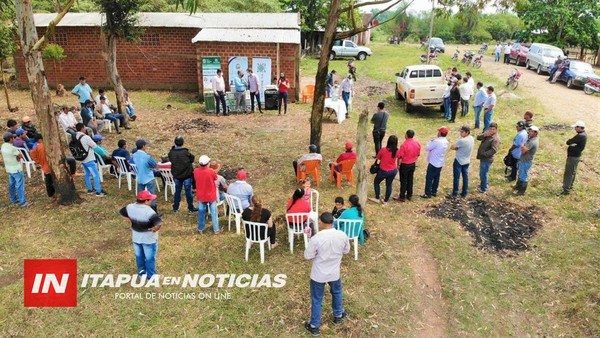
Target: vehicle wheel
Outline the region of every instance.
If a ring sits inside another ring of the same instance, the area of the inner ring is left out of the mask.
[[[568,78],[566,85],[567,88],[572,89],[574,87],[573,80],[572,78]]]
[[[482,62],[478,62],[474,64],[475,69],[476,68],[480,68],[482,66]]]
[[[541,75],[542,71],[541,70],[541,65],[538,65],[536,71],[538,75]]]
[[[398,92],[397,86],[396,85],[395,92],[395,98],[398,100],[403,100],[403,99],[402,95]]]
[[[366,60],[367,56],[367,54],[363,52],[360,52],[357,57],[358,60],[362,61]]]
[[[526,61],[525,65],[526,69],[530,69],[530,65],[529,61]]]
[[[408,102],[405,98],[404,103],[404,108],[406,112],[407,113],[411,113],[413,112],[413,108],[412,104],[408,103]]]
[[[509,81],[507,85],[509,89],[513,90],[517,88],[518,84],[518,81],[512,80],[513,81]]]
[[[584,90],[585,94],[590,95],[594,93],[594,91],[590,88],[588,86],[584,86]]]
[[[330,60],[334,60],[336,55],[335,52],[331,52],[329,58]]]

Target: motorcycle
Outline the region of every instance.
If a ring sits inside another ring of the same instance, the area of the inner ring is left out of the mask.
[[[474,68],[479,68],[483,65],[482,64],[483,55],[479,55],[475,57],[472,64]]]
[[[437,63],[438,61],[438,53],[441,51],[437,48],[431,53],[429,53],[429,61],[432,62]],[[427,63],[428,59],[428,55],[426,54],[422,54],[420,57],[420,61],[423,63]]]
[[[589,78],[587,82],[584,86],[584,92],[589,95],[591,95],[595,93],[599,93],[600,91],[600,81],[592,78]]]
[[[458,59],[458,58],[460,51],[457,49],[456,49],[451,59],[453,60],[451,61],[457,61]]]
[[[470,51],[466,51],[463,56],[462,60],[461,61],[462,63],[467,65],[471,63],[475,54],[474,52]]]
[[[479,54],[483,54],[488,50],[488,46],[487,43],[483,43],[480,48],[479,53]]]
[[[511,73],[507,80],[506,85],[509,89],[513,90],[517,88],[519,82],[519,78],[520,78],[522,74],[519,70],[515,68]]]

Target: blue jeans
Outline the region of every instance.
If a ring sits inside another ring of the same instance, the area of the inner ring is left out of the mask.
[[[489,171],[492,164],[492,162],[489,162],[481,160],[480,163],[480,173],[479,171],[480,177],[480,182],[481,180],[480,186],[480,190],[484,192],[488,190],[488,185]]]
[[[479,129],[480,127],[480,120],[481,116],[482,106],[474,106],[475,120],[475,129]]]
[[[145,273],[148,280],[156,273],[156,257],[158,250],[158,242],[151,244],[142,244],[133,242],[133,246],[137,265],[138,275],[143,276]]]
[[[126,111],[129,116],[131,117],[136,115],[135,110],[133,106],[134,105],[127,105],[126,107]]]
[[[93,180],[93,185],[97,193],[100,193],[102,190],[97,166],[96,161],[91,161],[86,163],[82,163],[84,170],[84,174],[85,174],[84,178],[86,185],[88,191],[92,190],[92,178]]]
[[[469,111],[469,99],[465,100],[461,98],[460,102],[461,104],[461,116],[463,117],[467,115]]]
[[[320,283],[311,279],[310,283],[311,303],[311,314],[310,325],[315,328],[319,328],[320,326],[322,309],[322,302],[326,283]],[[343,299],[342,284],[341,278],[335,281],[328,282],[332,296],[332,308],[334,317],[341,317],[344,311],[343,306]]]
[[[286,92],[278,92],[278,110],[280,114],[281,112],[282,101],[283,101],[284,107],[284,113],[288,112],[287,111],[288,97],[288,93]]]
[[[178,210],[180,205],[182,188],[186,189],[185,190],[185,195],[188,206],[188,211],[194,211],[195,208],[192,193],[192,179],[191,177],[184,180],[174,178],[175,188],[175,193],[173,207],[174,211]]]
[[[342,91],[342,98],[345,104],[346,108],[347,114],[349,113],[349,106],[350,92],[348,92]]]
[[[451,118],[451,102],[450,97],[446,97],[448,98],[444,98],[444,117],[447,121],[448,120]]]
[[[154,178],[148,182],[144,184],[138,182],[137,187],[137,191],[139,192],[144,190],[148,190],[151,194],[156,194],[156,182]],[[156,199],[152,201],[151,202],[150,206],[156,211],[157,206]]]
[[[500,60],[501,55],[500,52],[496,52],[495,55],[495,62],[499,62]]]
[[[522,182],[528,182],[528,172],[532,166],[533,162],[524,162],[520,160],[519,159],[518,166],[518,180]]]
[[[393,181],[398,172],[398,169],[392,169],[394,170],[386,171],[380,170],[375,177],[374,182],[375,198],[380,199],[380,184],[384,179],[386,182],[386,191],[384,201],[387,202],[391,196],[392,190]]]
[[[462,165],[455,159],[453,163],[453,188],[452,195],[457,197],[459,190],[459,186],[460,176],[462,175],[463,180],[463,184],[461,194],[461,196],[466,197],[468,193],[469,181],[468,169],[470,164]]]
[[[426,174],[425,195],[431,196],[436,195],[439,184],[441,173],[442,167],[438,168],[432,165],[433,164],[428,164]]]
[[[104,117],[109,120],[112,121],[115,126],[115,127],[118,131],[119,126],[125,126],[126,122],[125,123],[125,118],[123,114],[106,114]],[[116,122],[120,120],[120,124]]]
[[[10,201],[14,204],[19,203],[22,207],[26,202],[25,194],[24,177],[24,173],[21,171],[16,173],[9,173],[9,189]]]
[[[491,110],[485,113],[484,114],[484,127],[483,131],[487,131],[492,121],[492,118],[494,110]]]
[[[216,201],[210,202],[202,202],[198,201],[198,225],[197,230],[201,232],[205,229],[205,213],[208,206],[210,212],[213,225],[213,231],[219,231],[218,216],[216,204]]]

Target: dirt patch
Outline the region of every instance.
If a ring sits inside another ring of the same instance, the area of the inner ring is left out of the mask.
[[[217,124],[202,118],[191,119],[193,120],[180,121],[179,123],[175,124],[173,128],[178,131],[182,131],[186,133],[193,131],[207,132],[209,129],[217,128]]]
[[[380,95],[389,95],[389,91],[388,89],[381,86],[367,86],[362,88],[362,89],[366,94],[367,96]]]
[[[464,229],[470,233],[474,240],[474,245],[486,251],[495,253],[501,256],[511,256],[517,251],[530,250],[528,242],[542,225],[540,211],[533,206],[525,207],[502,201],[488,201],[477,199],[470,200],[458,199],[447,199],[440,204],[432,206],[427,214],[432,217],[449,219],[459,222]]]
[[[545,125],[540,128],[542,130],[550,131],[554,131],[569,130],[573,128],[569,126],[561,124],[547,124],[549,125]]]

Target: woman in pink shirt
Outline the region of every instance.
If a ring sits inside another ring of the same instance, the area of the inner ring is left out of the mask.
[[[279,80],[277,81],[278,91],[278,105],[279,115],[281,115],[281,110],[282,102],[283,100],[284,108],[284,114],[287,114],[288,95],[288,91],[290,87],[289,82],[286,78],[284,73],[281,73]]]
[[[398,145],[398,139],[396,135],[392,135],[388,138],[386,147],[381,149],[375,158],[380,162],[380,168],[374,179],[375,198],[369,198],[370,201],[377,203],[382,203],[386,205],[391,195],[393,181],[398,172],[397,165],[397,159],[399,158]],[[385,198],[380,199],[380,184],[384,179],[386,183],[386,189]]]

